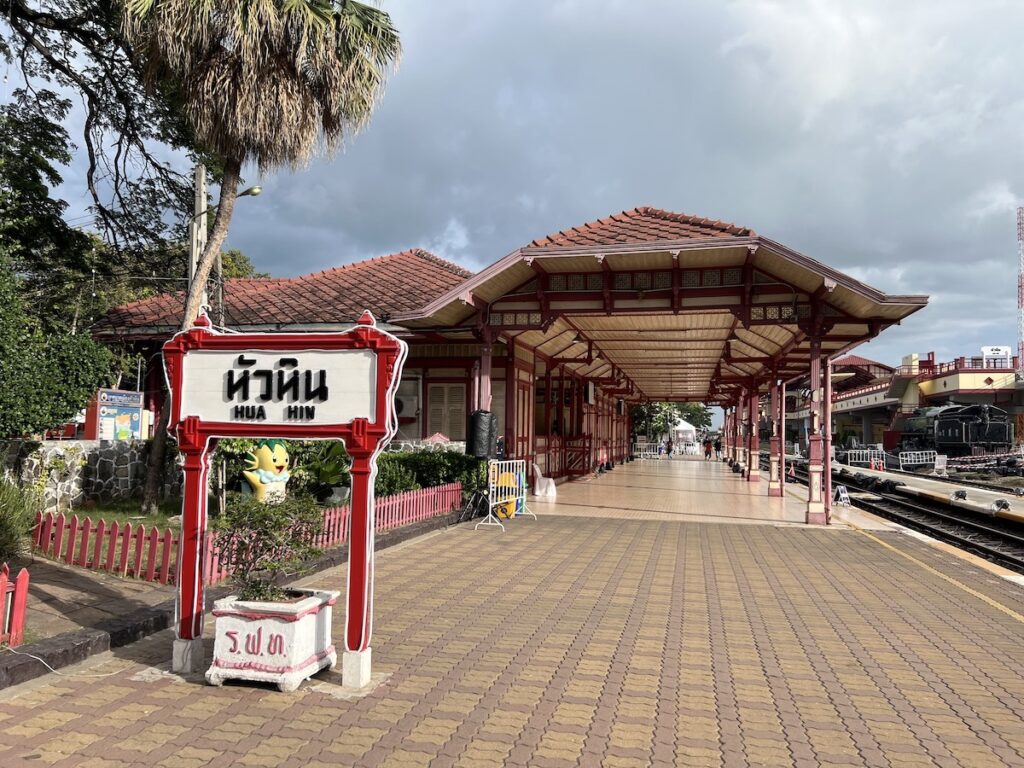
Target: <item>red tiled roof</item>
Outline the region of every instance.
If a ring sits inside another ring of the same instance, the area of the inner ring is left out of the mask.
[[[225,286],[226,324],[230,327],[259,326],[290,326],[306,324],[347,324],[355,321],[366,308],[379,319],[418,309],[472,275],[468,270],[422,250],[413,249],[295,278],[228,279]],[[184,292],[158,295],[113,309],[93,327],[93,333],[100,336],[112,336],[141,331],[166,332],[179,326],[184,304]]]
[[[833,361],[833,368],[845,366],[852,366],[861,367],[874,366],[883,368],[887,370],[893,370],[892,366],[881,363],[855,355],[851,354]]]
[[[619,213],[532,241],[528,247],[563,247],[622,244],[695,239],[739,237],[756,237],[753,230],[721,221],[670,212],[650,207],[642,207]]]

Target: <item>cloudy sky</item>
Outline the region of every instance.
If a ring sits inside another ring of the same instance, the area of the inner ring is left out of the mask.
[[[418,245],[476,270],[536,237],[628,208],[648,205],[740,223],[889,292],[930,293],[931,306],[859,351],[891,364],[908,352],[935,350],[940,360],[975,353],[982,344],[1015,344],[1016,208],[1024,191],[1022,168],[1024,4],[1016,0],[525,0],[514,2],[382,0],[401,32],[405,55],[370,126],[333,159],[261,179],[264,195],[240,201],[228,243],[247,252],[259,268],[277,275],[300,274]]]

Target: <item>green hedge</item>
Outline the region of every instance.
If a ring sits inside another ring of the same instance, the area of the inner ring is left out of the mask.
[[[444,451],[422,451],[417,452],[385,453],[378,458],[378,472],[375,484],[375,493],[378,497],[460,481],[466,494],[479,488],[485,477],[481,460],[461,453]]]

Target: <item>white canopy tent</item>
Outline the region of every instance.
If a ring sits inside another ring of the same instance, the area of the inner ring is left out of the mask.
[[[678,453],[697,453],[697,428],[686,420],[680,419],[672,429],[670,435]]]

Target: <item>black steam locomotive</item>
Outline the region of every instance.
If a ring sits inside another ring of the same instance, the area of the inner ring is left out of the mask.
[[[986,404],[976,404],[966,405],[951,403],[941,406],[916,409],[905,421],[900,444],[901,450],[933,450],[949,456],[960,456],[984,453],[1007,453],[1011,451],[1014,443],[1014,431],[1013,420],[1005,410]]]

